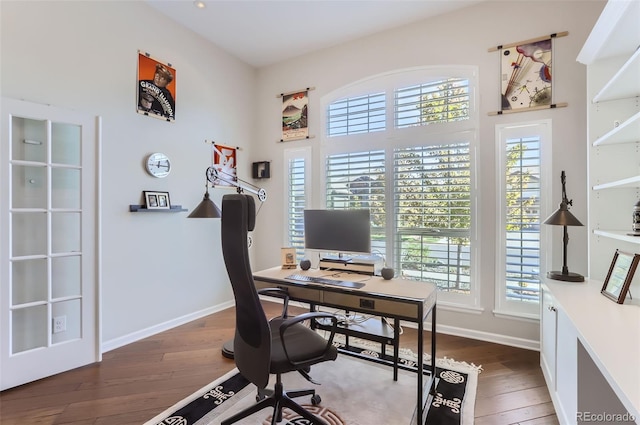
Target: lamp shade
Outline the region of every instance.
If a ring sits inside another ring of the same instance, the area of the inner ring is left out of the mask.
[[[203,199],[187,218],[220,218],[222,215],[221,211],[210,198],[208,190],[204,195]]]
[[[544,224],[552,225],[569,226],[584,226],[568,209],[566,203],[562,202],[558,210],[556,211],[544,221]]]

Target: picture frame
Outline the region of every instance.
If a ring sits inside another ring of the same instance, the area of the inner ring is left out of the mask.
[[[169,192],[151,191],[144,191],[145,205],[148,210],[168,210],[171,208]]]
[[[296,252],[295,248],[281,248],[281,261],[282,269],[294,269],[297,267],[296,256]]]
[[[628,291],[636,269],[640,260],[640,254],[625,252],[620,250],[616,250],[601,291],[603,295],[619,304],[623,304]]]

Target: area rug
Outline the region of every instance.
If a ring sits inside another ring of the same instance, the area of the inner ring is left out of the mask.
[[[317,406],[313,406],[309,397],[300,397],[296,401],[331,425],[410,425],[416,423],[416,379],[415,372],[399,370],[398,381],[393,381],[393,368],[369,361],[341,354],[335,362],[325,362],[312,367],[311,376],[322,384],[317,386],[307,381],[298,373],[290,373],[283,376],[285,389],[315,388],[323,401]],[[143,425],[217,425],[225,418],[230,416],[255,402],[256,389],[234,369],[180,402],[148,421]],[[438,383],[427,417],[427,424],[454,425],[472,425],[474,418],[475,394],[480,367],[450,359],[436,359]],[[270,425],[272,410],[265,409],[241,421],[238,425]],[[284,410],[281,425],[301,425],[309,423],[289,410]],[[349,349],[376,357],[388,355],[379,353],[364,344],[358,344],[351,341]],[[403,362],[408,365],[415,361],[415,355],[408,350],[402,350],[401,356]]]

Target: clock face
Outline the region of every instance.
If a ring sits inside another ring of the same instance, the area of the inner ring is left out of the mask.
[[[153,153],[147,158],[146,165],[147,172],[154,177],[161,178],[166,177],[170,173],[171,167],[170,160],[165,154],[161,153]]]

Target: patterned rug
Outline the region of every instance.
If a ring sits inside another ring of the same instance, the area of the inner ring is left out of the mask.
[[[300,388],[315,388],[323,401],[317,406],[312,405],[309,397],[302,397],[295,400],[331,425],[410,425],[415,423],[416,391],[416,373],[400,369],[398,381],[393,381],[393,368],[353,357],[342,353],[335,362],[326,362],[312,367],[311,376],[322,385],[315,386],[296,373],[290,373],[283,376],[285,389]],[[145,423],[144,425],[214,425],[251,404],[255,403],[256,389],[234,369]],[[481,367],[444,358],[436,360],[436,371],[439,381],[427,417],[427,424],[456,425],[473,425],[477,377]],[[272,410],[265,409],[237,423],[243,425],[270,425]],[[349,350],[374,357],[389,357],[388,353],[380,353],[366,343],[359,344],[351,338]],[[290,411],[285,409],[281,425],[306,425],[307,421]],[[401,358],[404,365],[415,366],[415,354],[408,350],[401,350]]]

